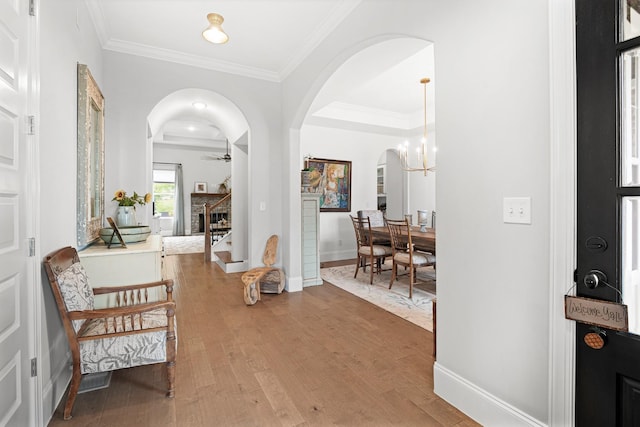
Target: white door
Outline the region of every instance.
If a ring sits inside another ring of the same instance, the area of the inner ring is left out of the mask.
[[[27,231],[32,229],[33,210],[26,207],[30,205],[28,188],[33,188],[28,179],[34,174],[27,174],[27,166],[33,163],[33,153],[27,148],[33,138],[28,136],[27,116],[28,86],[28,51],[29,15],[28,0],[0,0],[0,426],[26,426],[35,424],[34,411],[30,410],[32,383],[30,372],[30,343],[33,338],[32,332],[35,326],[31,319],[33,306],[30,302],[35,281],[34,268],[34,258],[29,258]]]

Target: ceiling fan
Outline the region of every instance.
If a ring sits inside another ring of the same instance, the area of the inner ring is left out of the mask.
[[[227,138],[226,141],[226,152],[223,156],[219,156],[207,155],[203,157],[209,160],[223,160],[226,162],[230,162],[231,160],[231,156],[229,152],[229,143]]]

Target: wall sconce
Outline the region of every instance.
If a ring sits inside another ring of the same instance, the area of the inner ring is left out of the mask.
[[[222,23],[224,22],[224,18],[220,14],[214,13],[208,13],[207,18],[210,23],[209,27],[202,32],[202,36],[208,41],[215,44],[222,44],[227,42],[229,38],[222,28]]]

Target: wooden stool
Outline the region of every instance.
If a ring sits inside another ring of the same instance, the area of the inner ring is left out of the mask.
[[[261,280],[269,284],[268,290],[263,292],[274,293],[280,294],[284,288],[285,280],[285,276],[283,270],[272,266],[275,262],[277,252],[278,236],[272,235],[267,242],[263,258],[264,267],[253,268],[242,275],[242,280],[244,284],[244,300],[247,305],[253,305],[260,299],[261,289]]]

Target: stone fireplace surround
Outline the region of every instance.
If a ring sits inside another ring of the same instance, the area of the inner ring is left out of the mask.
[[[213,204],[225,197],[229,193],[191,193],[191,235],[204,233],[200,229],[200,219],[204,212],[204,203]]]

